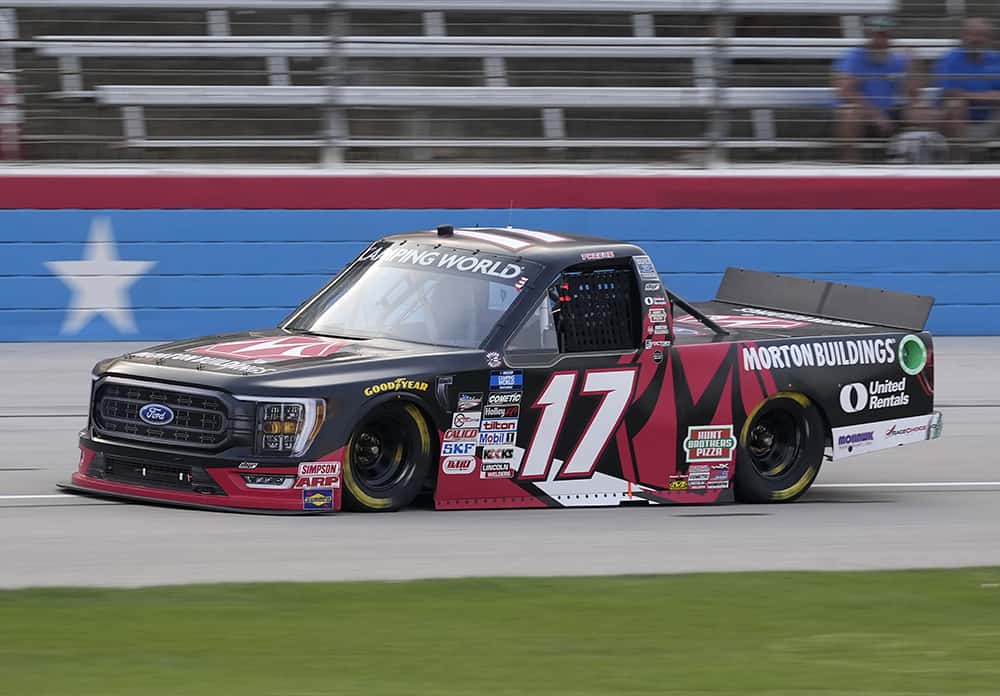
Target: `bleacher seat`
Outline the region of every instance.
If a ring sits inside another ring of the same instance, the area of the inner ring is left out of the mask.
[[[829,61],[864,40],[856,35],[857,23],[841,22],[842,35],[781,37],[730,36],[731,23],[716,35],[662,36],[662,17],[722,14],[846,16],[894,11],[897,0],[546,0],[343,0],[337,3],[310,0],[2,0],[6,7],[35,11],[82,7],[155,13],[185,10],[207,11],[209,35],[81,34],[21,36],[16,43],[20,51],[59,62],[60,90],[46,95],[121,109],[125,146],[147,148],[461,148],[698,148],[712,145],[733,148],[783,149],[822,145],[812,133],[780,132],[773,111],[812,112],[811,120],[821,124],[835,97],[829,85]],[[316,12],[321,19],[333,12],[408,12],[423,16],[418,35],[232,35],[229,30],[229,11]],[[571,13],[575,16],[619,14],[629,18],[631,35],[461,35],[462,25],[449,26],[450,16],[490,15]],[[313,134],[237,133],[178,129],[173,121],[170,135],[147,133],[175,115],[213,108],[229,109],[233,119],[251,119],[258,109],[294,110],[303,118],[319,118]],[[200,84],[194,71],[185,84],[157,84],[157,64],[176,59],[256,61],[265,68],[239,68],[240,74],[266,74],[266,84]],[[433,132],[427,126],[407,127],[388,134],[355,122],[374,114],[374,122],[400,112],[414,124],[430,110],[493,112],[498,124],[488,133]],[[650,126],[642,135],[610,128],[605,135],[570,133],[566,122],[593,117],[596,125],[618,112],[638,122],[637,113],[661,114],[672,110],[686,114],[678,123],[702,119],[704,128],[671,134]],[[599,67],[579,84],[571,84],[572,69],[550,86],[526,79],[524,65],[544,61],[580,61],[579,65],[624,65],[606,78]],[[116,60],[141,61],[150,80],[110,79],[94,65]],[[931,61],[956,43],[949,39],[900,39],[896,46]],[[724,112],[748,112],[751,132],[728,133],[717,121]],[[745,71],[725,80],[728,65],[776,66],[760,85]],[[777,67],[811,61],[817,66],[811,84],[801,74],[792,80]],[[399,75],[433,70],[457,83],[415,84]],[[524,113],[535,113],[540,129],[522,125],[520,131],[499,132],[506,116],[526,124]],[[334,82],[299,84],[298,75],[320,76],[336,65]],[[426,69],[425,62],[475,60],[478,68],[446,62]],[[147,120],[147,109],[170,111]],[[403,67],[384,68],[385,61],[403,61]],[[630,73],[631,60],[644,67]],[[308,67],[292,70],[292,60]],[[661,61],[670,61],[669,76]]]

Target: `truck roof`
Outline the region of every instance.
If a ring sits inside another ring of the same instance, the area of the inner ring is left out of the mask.
[[[618,240],[575,234],[514,228],[480,227],[457,227],[448,229],[429,230],[397,234],[385,237],[386,241],[403,241],[410,240],[427,244],[445,244],[452,247],[518,257],[546,265],[569,266],[588,259],[585,255],[612,252],[613,257],[627,257],[645,253],[640,247]]]

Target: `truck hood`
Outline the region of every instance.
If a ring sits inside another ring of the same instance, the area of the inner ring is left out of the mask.
[[[428,369],[427,357],[447,354],[452,361],[464,355],[482,361],[481,350],[426,345],[379,339],[346,339],[295,333],[274,329],[204,337],[163,344],[98,363],[95,372],[234,388],[236,383],[277,388],[325,384],[362,379],[393,372],[409,374]]]

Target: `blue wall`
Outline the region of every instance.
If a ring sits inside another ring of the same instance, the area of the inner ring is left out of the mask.
[[[379,235],[451,223],[457,226],[515,226],[603,235],[634,241],[647,248],[670,287],[694,300],[712,297],[725,266],[733,265],[937,296],[937,303],[928,328],[940,334],[1000,334],[1000,210],[832,210],[709,210],[507,209],[503,210],[331,210],[312,211],[178,210],[0,210],[0,341],[163,339],[273,325]],[[75,301],[111,296],[90,277],[62,279],[57,271],[80,276],[88,267],[50,266],[50,262],[77,261],[88,256],[87,243],[94,231],[107,228],[99,221],[107,219],[114,242],[109,251],[120,260],[152,262],[149,267],[108,266],[131,276],[111,280],[111,290],[120,289],[123,306],[117,316],[72,305]],[[70,292],[71,283],[90,292]]]

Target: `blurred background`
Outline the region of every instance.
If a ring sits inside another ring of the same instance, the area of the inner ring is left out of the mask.
[[[0,0],[0,140],[4,159],[34,162],[133,162],[298,164],[476,162],[534,163],[623,162],[698,167],[753,163],[976,163],[996,161],[1000,143],[993,103],[1000,103],[1000,66],[993,64],[991,22],[1000,18],[996,0],[496,0],[242,0],[104,0]],[[982,103],[963,102],[970,92],[983,92]]]

